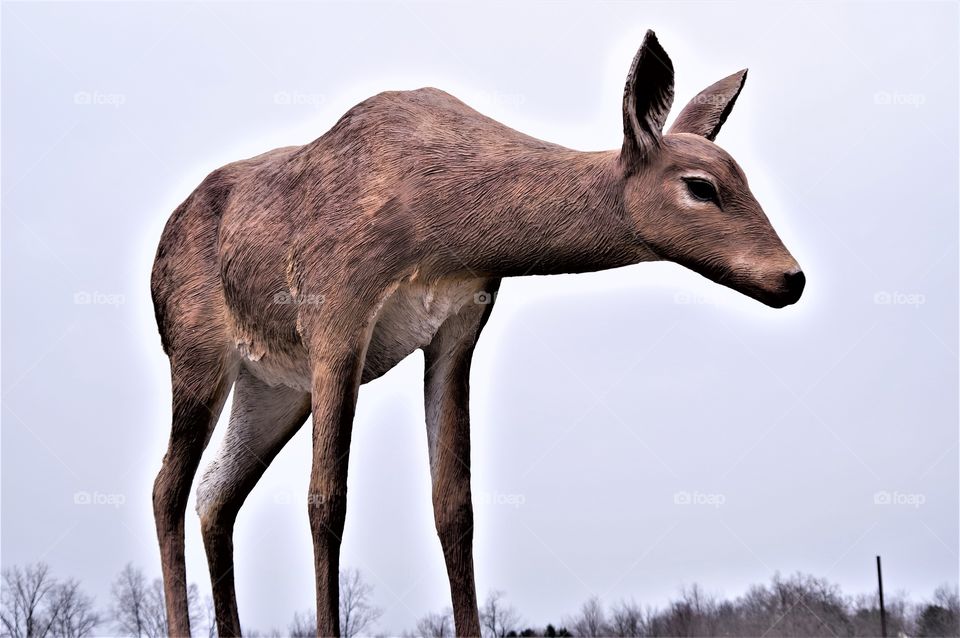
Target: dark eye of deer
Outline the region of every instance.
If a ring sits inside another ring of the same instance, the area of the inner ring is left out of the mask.
[[[706,180],[697,178],[685,178],[684,180],[690,194],[697,200],[705,202],[712,202],[719,205],[719,197],[712,183]]]

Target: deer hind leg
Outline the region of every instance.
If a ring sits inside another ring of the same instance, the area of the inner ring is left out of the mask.
[[[168,448],[154,484],[153,505],[161,558],[169,635],[173,637],[190,636],[190,627],[184,551],[184,516],[190,489],[202,454],[216,424],[235,376],[235,369],[226,357],[195,351],[181,356],[171,355],[173,406],[172,428]]]
[[[256,377],[247,368],[241,368],[235,387],[231,416],[225,437],[216,457],[204,471],[197,492],[197,506],[210,573],[218,633],[223,638],[241,635],[235,591],[232,534],[239,509],[266,469],[279,452],[304,423],[310,412],[310,395],[284,386],[271,387]]]

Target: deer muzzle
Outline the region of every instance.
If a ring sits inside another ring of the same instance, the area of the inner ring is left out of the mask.
[[[768,274],[759,281],[738,282],[734,280],[729,285],[733,288],[773,308],[781,308],[796,303],[801,297],[805,287],[806,281],[805,275],[799,265],[795,265],[781,272]]]

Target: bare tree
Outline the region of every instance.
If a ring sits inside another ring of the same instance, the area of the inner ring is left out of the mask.
[[[53,610],[51,614],[53,621],[51,633],[58,638],[83,638],[90,635],[101,620],[94,610],[93,599],[81,591],[76,580],[71,579],[56,585],[51,594],[51,599]]]
[[[714,597],[705,593],[700,585],[695,583],[691,586],[681,588],[680,600],[672,605],[674,615],[682,620],[676,628],[679,632],[670,635],[699,636],[713,636],[718,634],[718,603]]]
[[[49,567],[42,562],[22,569],[16,566],[3,571],[2,612],[1,618],[3,623],[4,635],[13,638],[43,638],[49,634],[55,620],[49,612],[49,601],[56,584],[49,572]]]
[[[365,582],[360,571],[353,568],[347,568],[339,572],[339,610],[340,634],[342,638],[355,638],[369,628],[382,615],[382,610],[374,606],[371,601],[373,587]],[[296,613],[288,629],[291,638],[315,638],[317,625],[315,612]]]
[[[372,605],[371,598],[373,591],[373,587],[364,581],[359,570],[352,568],[348,568],[340,571],[339,576],[339,605],[340,629],[342,638],[354,638],[370,627],[382,615],[382,610]]]
[[[760,585],[751,587],[746,594],[736,601],[742,621],[742,632],[751,635],[763,635],[773,638],[784,636],[853,635],[855,628],[849,610],[851,605],[840,593],[838,586],[823,579],[799,573],[786,578],[777,573],[773,577],[769,586]]]
[[[302,614],[298,612],[294,616],[293,620],[290,625],[288,631],[290,638],[316,638],[316,633],[317,625],[315,612],[307,612]]]
[[[952,587],[942,585],[935,590],[932,602],[917,605],[915,625],[916,635],[923,638],[930,637],[937,637],[956,636],[960,635],[960,598],[956,584]]]
[[[212,596],[208,595],[204,599],[203,609],[207,628],[207,638],[217,638],[218,634],[216,625],[214,601],[213,601]]]
[[[133,567],[132,563],[128,563],[117,577],[112,586],[111,590],[113,601],[111,612],[116,628],[123,634],[139,637],[147,635],[148,599],[148,589],[145,577],[141,571]]]
[[[202,600],[198,586],[192,582],[188,587],[188,611],[191,624],[191,627],[198,628],[202,627],[204,619],[206,616]],[[155,587],[162,595],[163,589],[162,579],[158,578],[153,582]],[[161,600],[165,599],[161,594]],[[202,633],[209,633],[208,631]]]
[[[512,606],[506,605],[503,601],[504,593],[500,591],[491,591],[480,611],[480,618],[481,628],[484,638],[503,638],[511,631],[516,632],[520,623],[519,615]]]
[[[145,609],[146,613],[145,617],[146,625],[145,638],[162,638],[169,635],[166,612],[165,599],[165,593],[160,579],[154,579],[147,588],[146,593],[146,598],[147,604]]]
[[[956,618],[960,616],[960,589],[956,583],[951,586],[947,584],[942,584],[935,589],[933,596],[934,603],[944,608]]]
[[[611,616],[609,622],[609,628],[612,636],[627,638],[638,638],[649,635],[647,617],[639,605],[633,601],[623,600],[611,608]]]
[[[848,609],[855,636],[876,636],[880,633],[881,622],[878,592],[867,595],[857,595],[849,598]],[[904,592],[892,593],[887,592],[885,599],[885,612],[888,635],[895,636],[916,635],[910,626],[911,606]]]
[[[604,636],[608,636],[610,632],[602,605],[597,597],[594,596],[584,603],[578,615],[571,619],[565,621],[575,636],[587,638],[598,638]]]
[[[451,638],[454,634],[454,626],[452,616],[452,609],[442,613],[431,613],[419,620],[417,624],[417,635],[423,638]]]
[[[111,590],[113,599],[112,616],[116,627],[121,633],[139,638],[165,638],[169,634],[167,624],[165,601],[162,581],[158,578],[149,583],[141,570],[128,563],[114,582]],[[200,627],[205,616],[198,588],[194,583],[188,587],[188,600],[191,624],[195,627]]]
[[[100,620],[94,611],[92,598],[81,592],[77,581],[71,579],[60,584],[51,575],[47,565],[39,563],[22,569],[16,566],[3,571],[1,612],[2,636],[13,638],[43,638],[50,636],[69,638],[81,638],[90,635]]]

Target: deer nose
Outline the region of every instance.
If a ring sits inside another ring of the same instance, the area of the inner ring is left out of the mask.
[[[788,303],[795,303],[801,296],[805,286],[805,276],[802,270],[798,266],[784,274],[784,289],[789,299]]]

